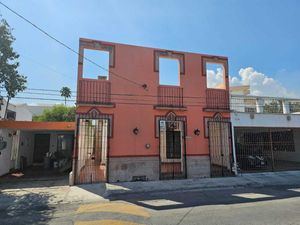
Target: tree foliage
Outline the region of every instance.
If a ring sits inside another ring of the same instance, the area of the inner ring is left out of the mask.
[[[67,97],[68,98],[72,97],[71,96],[71,89],[68,87],[62,87],[61,91],[60,89],[61,96],[65,98],[65,106],[66,104]]]
[[[273,100],[269,103],[266,103],[264,106],[264,112],[269,113],[283,113],[282,102],[281,100]]]
[[[7,102],[7,106],[8,106],[10,99],[16,97],[17,93],[25,90],[26,88],[27,79],[26,76],[20,75],[18,71],[19,64],[18,60],[19,56],[13,49],[12,45],[15,40],[12,34],[12,30],[6,20],[2,19],[0,21],[0,85],[6,90]],[[5,115],[7,111],[7,107],[6,106]]]
[[[289,104],[291,114],[292,113],[300,112],[300,102],[293,102]]]
[[[45,109],[42,115],[33,117],[33,121],[46,122],[61,122],[65,121],[66,122],[71,122],[75,121],[75,107],[67,107],[63,105],[57,105],[50,109]]]

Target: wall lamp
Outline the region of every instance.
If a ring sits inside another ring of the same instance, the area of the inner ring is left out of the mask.
[[[146,85],[148,84],[144,84],[141,86],[145,89],[147,89],[148,86]]]
[[[201,135],[200,134],[200,130],[198,128],[194,130],[194,134],[197,136]]]
[[[139,130],[136,126],[133,130],[133,132],[136,136],[139,132]]]

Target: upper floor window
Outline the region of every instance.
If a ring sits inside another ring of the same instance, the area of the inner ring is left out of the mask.
[[[96,50],[84,49],[83,68],[83,78],[87,78],[98,79],[108,80],[109,76],[109,53],[108,51],[100,50]],[[90,60],[96,63],[97,65],[89,61]]]
[[[172,59],[159,57],[159,84],[162,85],[171,85],[180,86],[180,80],[179,63],[177,59]]]
[[[15,120],[16,118],[16,112],[11,110],[7,110],[7,114],[6,118],[9,120]]]
[[[224,67],[222,64],[206,62],[206,76],[207,88],[220,89],[226,89],[225,76],[225,72]]]
[[[99,41],[84,39],[80,39],[79,53],[80,53],[78,60],[78,78],[85,78],[100,79],[109,80],[109,70],[115,67],[115,46],[110,44]]]
[[[228,78],[228,62],[227,58],[214,56],[203,56],[202,59],[202,75],[207,77],[206,78],[206,87],[212,89],[226,89],[227,87],[226,78]]]
[[[162,85],[171,85],[180,86],[180,76],[185,74],[185,71],[184,54],[176,52],[171,51],[155,50],[154,53],[154,71],[159,73],[159,84]]]

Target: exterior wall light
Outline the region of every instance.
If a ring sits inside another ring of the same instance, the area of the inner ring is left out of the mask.
[[[194,130],[194,134],[197,136],[201,135],[200,134],[200,130],[198,128]]]
[[[139,129],[137,127],[133,129],[133,132],[136,136],[139,132]]]

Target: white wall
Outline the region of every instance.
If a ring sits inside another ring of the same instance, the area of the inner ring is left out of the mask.
[[[3,141],[7,141],[7,145],[6,148],[0,151],[1,152],[0,159],[0,176],[8,173],[11,168],[13,168],[14,164],[14,161],[11,160],[11,155],[12,139],[14,138],[10,137],[9,138],[9,133],[13,133],[13,131],[11,130],[4,129],[0,129],[0,136],[3,137]]]
[[[33,161],[34,143],[34,136],[33,132],[27,131],[21,131],[20,135],[19,150],[19,162],[20,162],[21,155],[22,156],[26,157],[27,162],[27,166],[28,166],[32,165]],[[18,168],[19,168],[20,164],[19,163]]]
[[[19,105],[16,105],[16,120],[19,121],[32,121],[32,114],[29,110],[27,104],[23,104]]]
[[[286,120],[288,115],[280,114],[257,114],[259,113],[254,114],[254,119],[251,119],[249,113],[242,113],[234,112],[232,113],[231,114],[231,118],[232,126],[235,127],[273,127],[294,128],[300,128],[300,115],[298,114],[290,114],[291,119],[290,121]]]
[[[29,109],[29,106],[26,104],[22,104],[16,105],[9,103],[8,108],[10,110],[16,112],[16,121],[32,121],[32,113]],[[4,105],[1,106],[0,115],[0,119],[3,118],[4,118],[5,110],[7,102],[4,98]]]
[[[0,115],[0,119],[4,118],[5,111],[7,103],[8,102],[4,99],[3,103],[5,104],[1,105]],[[16,112],[16,106],[10,103],[9,102],[8,109],[15,112]]]

